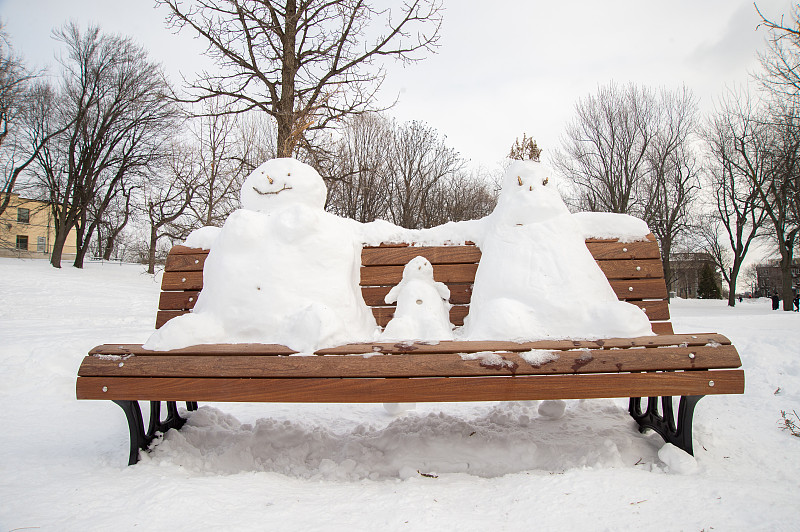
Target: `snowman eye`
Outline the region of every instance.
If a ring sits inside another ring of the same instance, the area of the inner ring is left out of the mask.
[[[530,186],[529,189],[529,191],[532,191],[532,186]]]
[[[547,185],[549,181],[549,177],[546,178],[542,181],[542,185],[545,186]]]
[[[523,182],[520,176],[518,176],[518,180],[519,186],[523,186]]]

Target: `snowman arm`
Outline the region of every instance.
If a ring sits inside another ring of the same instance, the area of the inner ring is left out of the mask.
[[[400,290],[400,283],[391,288],[385,297],[384,300],[386,304],[390,304],[396,302],[398,297],[398,294]]]
[[[447,300],[450,298],[450,291],[448,287],[444,283],[440,282],[435,282],[434,285],[437,291],[442,299]]]

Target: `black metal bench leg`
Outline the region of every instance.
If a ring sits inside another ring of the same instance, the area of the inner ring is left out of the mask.
[[[165,420],[161,421],[161,402],[155,401],[150,401],[150,417],[147,435],[152,441],[157,432],[166,433],[170,428],[180,429],[184,424],[187,421],[179,415],[175,401],[170,401],[166,402],[167,412],[167,416]]]
[[[135,465],[139,460],[139,451],[147,449],[158,432],[164,433],[171,428],[180,429],[186,421],[178,413],[176,402],[172,401],[166,402],[167,408],[167,418],[162,422],[161,417],[161,402],[155,401],[150,401],[150,417],[147,431],[145,433],[143,420],[138,401],[122,400],[114,400],[113,402],[121,407],[126,415],[128,423],[130,436],[130,451],[128,465]],[[196,410],[196,403],[192,403],[193,409],[187,401],[187,410]]]
[[[123,400],[114,400],[113,402],[122,408],[126,415],[128,423],[130,436],[130,452],[128,465],[133,465],[137,463],[139,459],[139,451],[147,448],[152,440],[145,432],[142,417],[141,410],[137,401]]]
[[[675,445],[693,456],[692,429],[693,414],[697,402],[705,396],[698,395],[694,396],[682,396],[680,400],[677,417],[674,414],[671,396],[661,397],[661,413],[659,413],[657,397],[649,397],[646,410],[642,411],[641,406],[641,398],[630,398],[629,413],[638,424],[641,432],[651,429],[658,433],[666,442]]]

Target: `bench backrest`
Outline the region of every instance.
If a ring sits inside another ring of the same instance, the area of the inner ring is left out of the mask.
[[[385,326],[393,316],[394,306],[384,304],[384,298],[389,290],[401,280],[404,265],[416,256],[423,256],[433,264],[435,280],[443,282],[450,288],[452,308],[450,312],[451,323],[461,325],[468,312],[474,278],[481,255],[480,250],[474,245],[420,246],[387,244],[377,247],[366,247],[362,249],[361,288],[365,302],[371,308],[379,325]],[[613,240],[586,240],[587,247],[608,279],[618,298],[643,308],[652,323],[653,331],[658,334],[672,334],[667,299],[667,292],[658,245],[651,234],[647,241],[624,243]],[[203,285],[203,267],[208,251],[184,246],[174,246],[168,256],[163,277],[156,328],[160,327],[170,319],[191,310]]]

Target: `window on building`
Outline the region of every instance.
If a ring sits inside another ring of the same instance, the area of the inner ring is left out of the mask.
[[[28,250],[28,236],[26,235],[17,235],[16,238],[16,249],[21,250]]]
[[[28,224],[30,219],[30,210],[26,208],[18,208],[17,213],[17,222],[20,223]]]
[[[42,253],[46,252],[46,238],[41,236],[37,238],[37,252]]]

